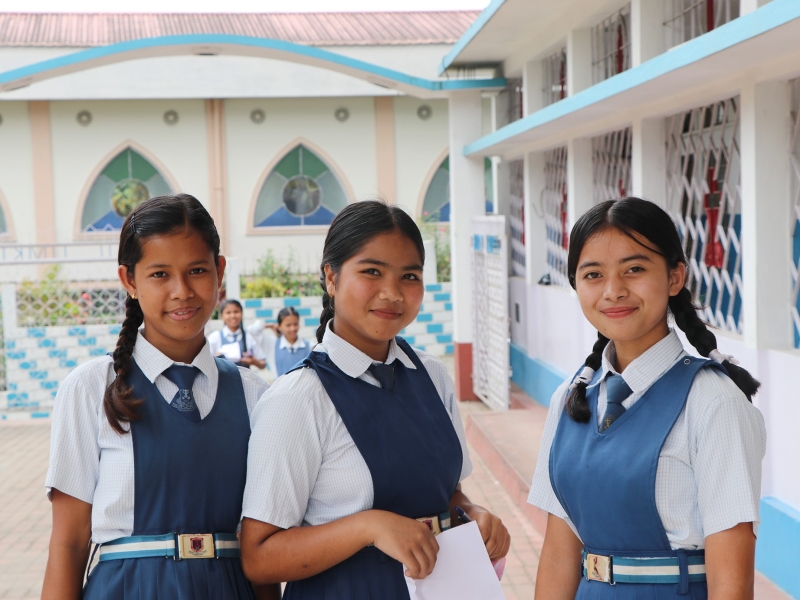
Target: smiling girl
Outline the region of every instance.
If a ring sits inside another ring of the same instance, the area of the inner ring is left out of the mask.
[[[311,343],[299,336],[300,322],[300,315],[294,307],[285,307],[278,312],[276,323],[268,323],[258,320],[248,327],[248,334],[258,341],[275,378],[285,374],[301,361],[305,359],[311,351]]]
[[[236,531],[240,518],[245,480],[249,414],[267,386],[256,374],[210,355],[203,328],[214,310],[226,260],[219,253],[219,237],[209,214],[194,197],[183,194],[154,198],[141,204],[127,216],[120,233],[118,276],[127,293],[126,314],[113,355],[93,359],[74,370],[60,385],[54,408],[49,469],[46,480],[52,499],[53,525],[42,599],[180,599],[205,600],[254,598],[254,592],[242,573]],[[82,589],[92,541],[100,560]],[[259,598],[279,597],[278,587],[259,589]]]
[[[460,505],[478,524],[491,559],[504,557],[509,547],[509,534],[498,518],[468,500],[460,490],[460,483],[472,470],[454,394],[454,386],[444,366],[432,356],[413,349],[397,334],[417,317],[424,294],[422,278],[424,252],[420,231],[403,210],[372,200],[347,206],[333,221],[326,239],[321,267],[324,309],[317,335],[319,342],[302,366],[277,380],[254,411],[243,516],[242,545],[244,571],[254,583],[288,582],[286,599],[367,600],[406,600],[410,597],[402,574],[421,579],[432,572],[438,549],[433,530],[449,527],[453,506]]]
[[[582,368],[553,394],[529,501],[549,513],[536,584],[536,600],[573,599],[664,600],[674,598],[741,600],[753,599],[755,539],[766,433],[761,413],[749,402],[759,385],[733,358],[719,353],[715,337],[698,317],[687,282],[686,260],[676,228],[667,213],[651,202],[631,198],[598,204],[579,219],[570,236],[568,275],[586,319],[598,330],[598,340]],[[669,314],[696,350],[711,361],[687,355],[669,322]]]

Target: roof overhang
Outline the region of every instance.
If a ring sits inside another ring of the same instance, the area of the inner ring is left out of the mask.
[[[502,156],[508,158],[521,155],[565,131],[587,130],[597,123],[603,123],[642,111],[643,107],[664,105],[674,114],[680,98],[700,88],[717,97],[736,95],[741,86],[741,74],[754,73],[754,78],[766,64],[781,63],[783,71],[773,77],[796,77],[800,72],[800,3],[796,0],[773,0],[768,4],[717,29],[674,48],[644,63],[512,123],[465,146],[462,153],[467,156]]]
[[[503,78],[448,80],[431,80],[410,75],[322,49],[279,40],[219,34],[192,34],[139,39],[85,50],[0,73],[0,92],[17,89],[45,80],[98,67],[137,59],[181,55],[221,55],[257,57],[281,60],[331,70],[360,79],[379,86],[420,98],[446,97],[452,92],[471,89],[495,89],[504,87],[506,83]]]

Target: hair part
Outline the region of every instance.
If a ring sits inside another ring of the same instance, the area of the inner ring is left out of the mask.
[[[619,200],[610,200],[594,206],[578,219],[571,231],[567,265],[568,275],[571,286],[576,287],[575,277],[583,246],[591,237],[611,228],[615,229],[664,258],[668,269],[675,269],[680,264],[686,266],[687,262],[678,232],[670,216],[656,204],[639,198],[629,197]],[[698,307],[694,304],[690,289],[685,285],[678,294],[669,298],[668,306],[677,326],[683,331],[691,345],[704,357],[708,357],[712,350],[717,349],[716,337],[698,315]],[[577,422],[589,422],[591,414],[586,397],[587,383],[578,382],[567,398],[565,408],[570,417]],[[760,385],[748,371],[725,360],[723,364],[731,379],[751,402]],[[600,369],[602,361],[602,353],[610,340],[598,332],[598,339],[584,364],[596,371]]]
[[[197,199],[187,193],[171,196],[161,196],[152,198],[139,205],[128,215],[121,229],[118,254],[118,265],[127,267],[128,273],[132,276],[143,255],[143,244],[149,237],[167,235],[183,229],[191,230],[201,235],[214,257],[215,264],[219,265],[220,240],[212,218]],[[116,378],[106,389],[103,400],[103,408],[110,426],[120,434],[128,433],[122,424],[134,421],[138,418],[138,409],[143,400],[135,397],[133,388],[127,382],[131,369],[131,360],[139,329],[145,318],[138,300],[128,295],[126,302],[126,313],[112,358]]]
[[[377,200],[364,200],[346,206],[334,219],[330,226],[325,240],[320,270],[320,284],[323,291],[322,305],[323,309],[320,318],[320,324],[316,332],[318,343],[322,341],[328,322],[334,318],[335,311],[334,298],[327,293],[325,266],[327,266],[334,274],[338,273],[345,262],[360,251],[363,246],[376,236],[397,231],[410,240],[419,252],[421,264],[424,264],[425,254],[421,233],[411,216],[397,206]]]
[[[235,299],[225,299],[220,305],[219,312],[220,316],[224,310],[229,306],[234,306],[238,308],[240,312],[243,312],[243,308],[241,303]]]
[[[279,311],[276,318],[278,327],[282,324],[283,320],[291,316],[294,316],[299,318],[299,314],[297,310],[293,307],[285,307]]]

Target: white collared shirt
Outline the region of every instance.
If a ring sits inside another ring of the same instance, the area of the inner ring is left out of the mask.
[[[279,339],[279,347],[282,349],[290,349],[293,353],[305,348],[306,340],[299,336],[293,344],[288,342],[285,336],[277,336],[273,330],[264,327],[264,321],[257,320],[247,328],[248,341],[252,337],[260,349],[267,363],[267,366],[273,378],[278,377],[275,354],[276,343]]]
[[[106,388],[115,379],[112,357],[102,356],[84,363],[71,372],[60,386],[54,403],[49,467],[44,484],[92,505],[92,542],[102,543],[132,534],[134,521],[134,462],[132,434],[119,435],[110,426],[103,410],[103,398]],[[175,363],[146,340],[140,333],[133,350],[133,357],[147,379],[154,383],[166,402],[170,402],[179,388],[161,373]],[[191,364],[200,370],[193,384],[193,394],[202,418],[211,412],[217,392],[219,371],[206,343]],[[242,380],[248,411],[250,413],[269,385],[254,372],[240,367],[239,372]]]
[[[755,533],[758,524],[762,461],[766,448],[766,434],[763,417],[731,380],[715,370],[703,369],[697,374],[688,395],[686,405],[676,421],[661,450],[656,474],[655,493],[656,507],[672,549],[704,549],[705,537],[745,522],[752,522]],[[577,531],[555,495],[550,481],[549,457],[559,418],[567,418],[563,410],[571,378],[561,385],[553,395],[543,435],[536,469],[529,495],[528,502],[566,521],[577,535]],[[622,404],[628,410],[646,391],[680,359],[687,356],[677,335],[671,330],[668,335],[628,365],[621,375],[633,392]],[[614,372],[615,350],[612,342],[604,349],[599,384],[597,417],[598,426],[606,408],[605,375]],[[599,519],[608,507],[598,506],[596,511]]]
[[[311,369],[299,369],[278,378],[255,409],[251,418],[252,432],[248,456],[248,475],[244,498],[243,516],[284,528],[303,525],[320,525],[373,507],[374,491],[370,471],[315,371]],[[455,398],[454,385],[444,365],[430,354],[415,350],[438,392],[461,444],[463,459],[460,481],[473,471]],[[322,342],[313,351],[327,352],[332,362],[347,375],[381,387],[368,369],[375,361],[331,331],[329,323]],[[399,361],[408,368],[415,369],[414,363],[392,339],[386,364]]]
[[[221,348],[224,344],[231,343],[239,343],[241,339],[243,330],[241,325],[234,334],[225,324],[222,329],[210,333],[207,337],[208,343],[212,356],[218,356],[221,352]],[[248,334],[245,339],[245,349],[250,352],[253,357],[259,360],[263,360],[266,358],[257,340],[253,339],[248,330]],[[225,339],[233,339],[233,342],[229,342]]]

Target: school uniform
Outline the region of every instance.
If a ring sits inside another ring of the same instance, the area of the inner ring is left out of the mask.
[[[299,336],[294,343],[290,343],[283,335],[279,336],[269,329],[265,328],[262,321],[257,321],[247,329],[248,335],[256,340],[274,376],[278,377],[285,374],[306,358],[311,351],[311,344]]]
[[[218,355],[223,351],[221,349],[223,345],[238,343],[242,355],[249,352],[251,356],[259,360],[264,360],[265,356],[259,344],[249,336],[245,332],[241,325],[234,334],[225,324],[222,329],[215,331],[208,335],[208,341],[211,353],[214,357]],[[236,366],[250,367],[239,361],[235,361]]]
[[[391,341],[386,363],[377,363],[334,333],[328,325],[322,343],[316,346],[302,366],[277,380],[253,412],[243,516],[284,528],[323,524],[369,509],[384,509],[411,518],[436,517],[446,528],[450,501],[458,483],[470,474],[472,468],[454,395],[454,386],[444,366],[430,355],[411,348],[400,338]],[[341,563],[316,576],[288,584],[284,597],[289,600],[324,599],[329,600],[361,599],[408,600],[402,565],[374,547],[367,547]],[[382,373],[391,365],[394,372]]]
[[[99,545],[99,562],[89,575],[82,598],[176,598],[199,600],[253,598],[252,589],[242,573],[235,533],[239,525],[246,467],[249,415],[268,385],[254,373],[212,356],[207,343],[189,366],[176,365],[181,373],[191,372],[192,383],[175,378],[176,364],[139,334],[133,352],[129,381],[141,403],[138,420],[122,426],[130,432],[122,436],[110,428],[103,409],[103,394],[115,377],[111,356],[99,357],[78,367],[61,383],[54,406],[49,467],[45,485],[92,505],[91,542]],[[192,552],[196,555],[217,556],[217,560],[175,560]],[[177,540],[177,534],[213,534]],[[187,553],[175,549],[184,542]]]
[[[615,352],[612,341],[603,352],[602,366],[587,389],[587,398],[592,415],[589,423],[575,423],[563,409],[572,379],[565,381],[553,395],[528,502],[566,521],[584,545],[582,576],[576,599],[628,599],[707,598],[704,553],[705,537],[750,521],[757,534],[761,480],[761,464],[767,444],[763,417],[716,362],[687,355],[677,335],[672,332],[632,362],[621,375],[614,370]],[[623,409],[613,414],[621,396]]]

